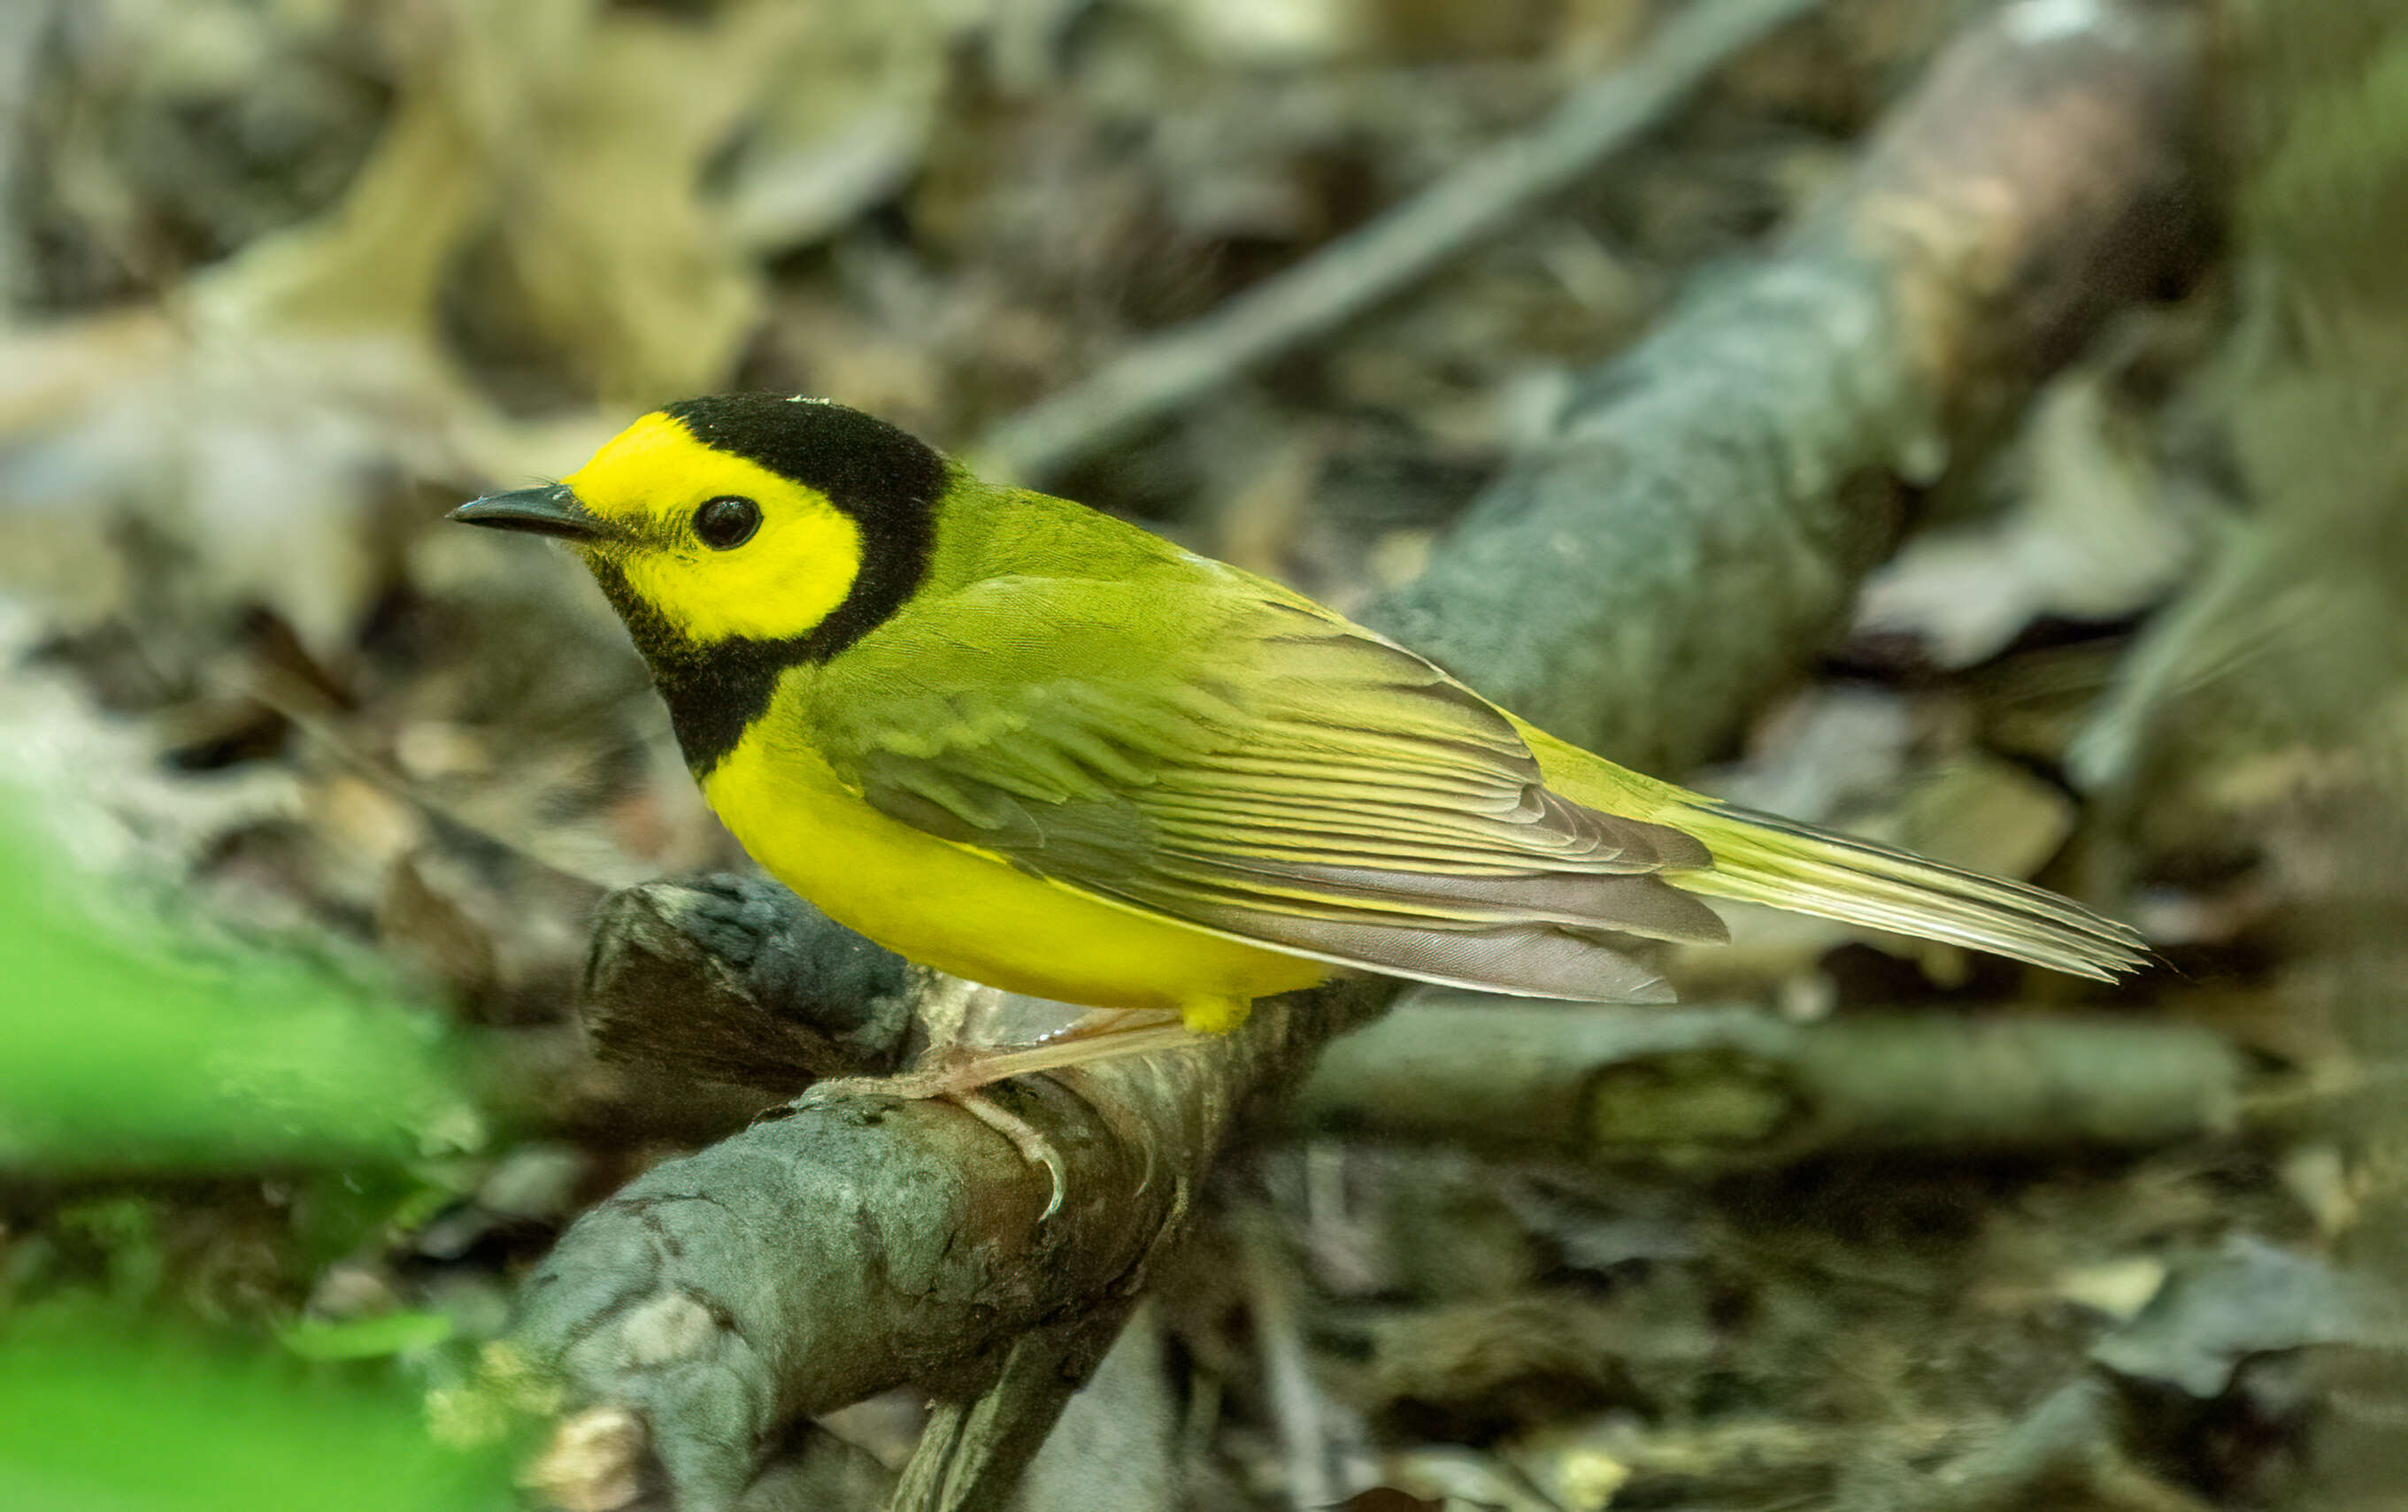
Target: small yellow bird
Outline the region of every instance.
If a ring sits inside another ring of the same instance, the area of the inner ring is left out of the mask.
[[[896,427],[826,401],[741,393],[681,402],[642,417],[561,483],[478,498],[452,520],[563,537],[583,558],[649,663],[690,767],[717,813],[763,867],[838,920],[906,956],[979,984],[1102,1009],[1173,1011],[1190,1033],[1233,1029],[1258,997],[1311,986],[1348,969],[1501,992],[1573,999],[1664,1000],[1664,982],[1624,949],[1628,937],[1721,942],[1726,927],[1698,895],[1744,900],[1980,949],[2086,977],[2110,978],[2144,959],[2138,934],[2060,896],[1732,806],[1622,768],[1522,722],[1421,658],[1298,594],[1072,502],[988,483]]]

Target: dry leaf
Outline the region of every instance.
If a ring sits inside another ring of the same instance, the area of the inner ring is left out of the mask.
[[[2114,410],[2103,375],[2080,371],[2056,382],[2038,399],[2025,440],[2028,478],[2015,506],[2003,518],[1979,526],[1920,535],[1866,582],[1855,625],[1858,634],[1913,636],[1942,667],[1971,666],[2002,650],[2036,619],[2049,614],[2085,621],[2124,619],[2159,601],[2177,584],[2199,552],[2198,531],[2168,497],[2169,486],[2156,472],[2131,422]]]

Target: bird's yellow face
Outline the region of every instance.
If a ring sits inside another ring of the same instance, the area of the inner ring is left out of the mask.
[[[617,573],[629,595],[656,613],[680,637],[698,649],[731,640],[784,640],[809,635],[845,601],[861,571],[865,547],[862,524],[822,492],[742,455],[708,445],[681,421],[656,411],[636,421],[561,483],[600,528],[575,544],[600,574]]]
[[[452,512],[456,521],[564,538],[582,556],[657,672],[731,647],[781,664],[824,661],[885,621],[916,590],[933,550],[939,503],[954,478],[941,455],[906,433],[857,411],[822,401],[751,392],[679,402],[639,419],[560,483],[482,497]]]
[[[681,401],[642,417],[562,482],[481,497],[452,512],[459,521],[559,537],[580,552],[649,663],[696,774],[710,770],[765,708],[787,669],[827,662],[890,620],[920,587],[935,552],[940,502],[960,477],[939,452],[896,428],[842,406],[774,394],[740,393]]]

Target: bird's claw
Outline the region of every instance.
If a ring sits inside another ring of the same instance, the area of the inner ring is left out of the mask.
[[[1043,1132],[991,1099],[982,1089],[986,1082],[963,1065],[942,1065],[891,1076],[837,1078],[819,1083],[810,1091],[823,1098],[834,1091],[883,1094],[911,1100],[937,1100],[953,1104],[1005,1137],[1029,1164],[1043,1168],[1050,1177],[1050,1196],[1039,1220],[1043,1223],[1060,1210],[1067,1196],[1068,1167],[1054,1143]]]
[[[976,1090],[944,1095],[951,1101],[1008,1138],[1027,1163],[1043,1167],[1049,1175],[1051,1186],[1049,1200],[1039,1218],[1040,1223],[1051,1219],[1061,1207],[1067,1194],[1068,1166],[1049,1137],[1030,1124]]]

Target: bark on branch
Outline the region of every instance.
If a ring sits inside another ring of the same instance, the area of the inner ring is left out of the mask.
[[[2012,395],[2110,308],[2186,261],[2188,106],[2197,42],[2186,19],[2140,5],[2005,7],[1957,41],[1884,128],[1842,192],[1757,265],[1695,291],[1640,348],[1588,375],[1551,446],[1501,480],[1440,549],[1425,577],[1377,604],[1366,618],[1530,718],[1634,764],[1678,768],[1719,741],[1833,632],[1859,574],[1891,544],[1899,479],[1932,474],[1986,406]],[[1366,981],[1264,1004],[1242,1032],[1197,1050],[1020,1081],[1002,1095],[1069,1159],[1068,1204],[1040,1223],[1047,1186],[996,1133],[950,1105],[813,1092],[731,1140],[656,1168],[579,1220],[532,1281],[520,1340],[566,1376],[575,1401],[630,1412],[681,1509],[772,1505],[759,1466],[795,1417],[901,1384],[963,1403],[1013,1366],[977,1407],[948,1412],[896,1505],[960,1509],[1003,1505],[1030,1439],[1125,1306],[1245,1104],[1291,1083],[1324,1040],[1378,1011],[1390,989]],[[826,982],[786,981],[779,993],[837,1009],[816,1038],[764,1034],[795,1074],[870,1030],[884,961],[830,934]],[[675,1042],[688,994],[755,990],[741,971],[698,962],[599,1007],[605,1048],[654,1056]]]

